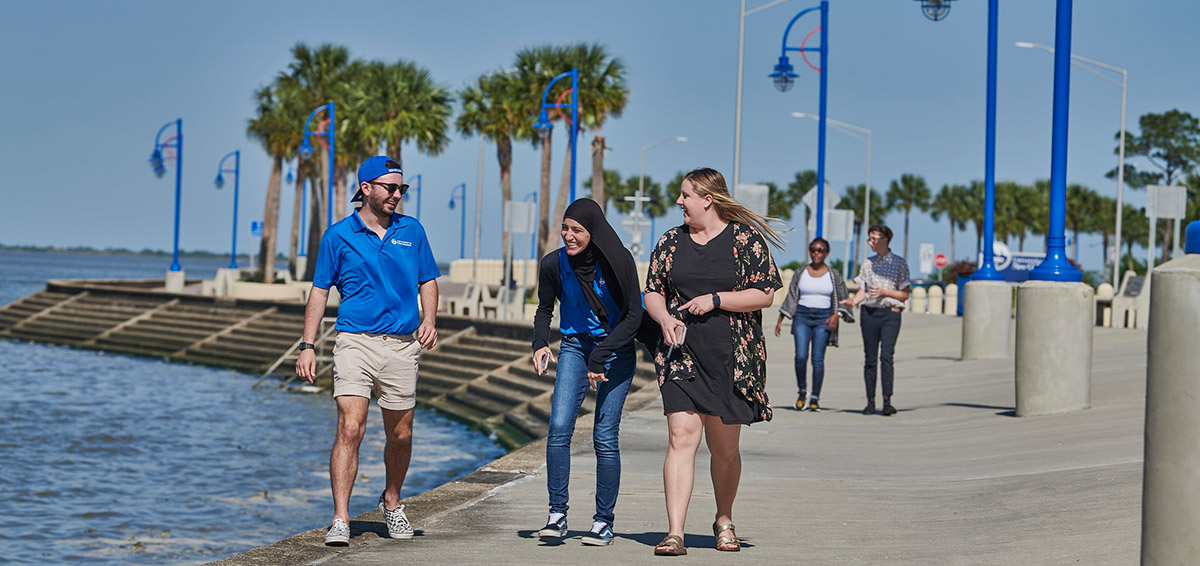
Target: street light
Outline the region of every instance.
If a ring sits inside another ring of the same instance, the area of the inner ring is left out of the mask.
[[[741,0],[741,5],[739,23],[739,34],[737,80],[735,115],[734,156],[732,185],[735,189],[740,181],[740,156],[741,134],[742,98],[743,82],[745,21],[746,16],[763,11],[787,1],[788,0],[774,0],[750,11],[746,11],[746,0]]]
[[[302,142],[297,151],[301,158],[309,157],[315,150],[309,140],[309,136],[324,136],[328,138],[328,158],[329,162],[327,174],[328,182],[328,194],[327,223],[326,228],[333,225],[334,186],[335,152],[335,102],[330,102],[327,104],[319,107],[312,111],[306,120],[302,138]],[[323,132],[310,131],[309,126],[316,115],[327,108],[329,114],[327,130]]]
[[[419,223],[420,219],[421,201],[421,174],[417,174],[415,177],[416,203],[416,212],[415,217]],[[402,197],[404,201],[409,201],[409,194],[407,191]]]
[[[985,153],[985,190],[982,265],[971,277],[971,281],[1003,281],[1003,275],[995,268],[993,247],[994,237],[995,181],[995,138],[998,17],[998,0],[988,0],[988,29],[987,74]],[[923,11],[928,19],[937,21],[946,17],[950,9],[949,0],[921,0]]]
[[[649,200],[644,194],[644,182],[645,176],[644,169],[646,152],[650,149],[672,142],[688,142],[688,137],[679,136],[664,139],[641,148],[641,152],[638,189],[634,197],[624,197],[624,199],[635,203],[633,213],[621,224],[630,233],[632,241],[629,248],[635,259],[639,259],[642,251],[642,235],[649,226],[643,211],[644,202]]]
[[[570,201],[575,201],[576,167],[576,161],[579,114],[578,69],[573,69],[557,76],[546,86],[543,94],[540,113],[539,117],[533,127],[539,131],[539,135],[544,139],[548,136],[553,128],[553,124],[548,117],[547,108],[559,109],[564,108],[570,108],[572,112],[571,117],[571,160],[570,183]],[[554,84],[558,81],[569,76],[571,80],[571,101],[568,105],[558,102],[547,104],[547,98]]]
[[[1126,129],[1126,102],[1128,73],[1126,69],[1116,67],[1077,55],[1071,54],[1071,62],[1081,68],[1113,84],[1118,84],[1121,88],[1121,106],[1118,168],[1117,183],[1115,237],[1116,242],[1112,276],[1114,289],[1119,287],[1120,279],[1119,267],[1120,263],[1122,229],[1124,157]],[[1048,46],[1024,42],[1016,42],[1016,47],[1038,49],[1046,51],[1053,55],[1056,50]],[[1121,74],[1121,83],[1110,77],[1099,72],[1093,66]]]
[[[156,176],[160,178],[165,174],[166,170],[164,164],[165,160],[163,154],[165,150],[174,150],[175,169],[176,173],[175,190],[173,255],[172,263],[169,268],[169,272],[182,272],[179,257],[180,212],[181,202],[181,171],[183,140],[181,125],[183,120],[179,119],[162,126],[156,135],[153,151],[149,161]],[[175,128],[176,134],[163,141],[160,137],[172,124]],[[166,160],[172,159],[169,151],[166,156]],[[178,282],[182,287],[182,277]]]
[[[236,254],[236,244],[238,228],[237,218],[238,214],[238,199],[240,175],[240,151],[232,151],[220,159],[218,166],[218,173],[214,181],[215,186],[220,189],[224,186],[225,182],[222,174],[227,173],[232,174],[234,179],[234,189],[232,223],[232,237],[230,269],[237,269]],[[234,163],[231,169],[224,166],[226,160],[233,156]],[[264,261],[269,261],[270,258],[265,258]]]
[[[828,63],[827,59],[828,53],[827,33],[828,29],[828,1],[824,0],[818,5],[804,9],[791,19],[784,32],[779,60],[770,76],[776,86],[782,93],[790,90],[794,80],[798,77],[788,59],[787,51],[799,51],[806,63],[820,73],[819,99],[818,166],[816,217],[816,237],[821,237],[823,232],[823,218],[825,174],[826,111]],[[799,18],[815,10],[820,10],[821,26],[808,34],[801,43],[800,47],[788,47],[787,40],[793,26]],[[805,47],[807,39],[820,30],[820,48]],[[820,67],[813,67],[805,55],[810,51],[817,51],[820,55]]]
[[[1072,0],[1057,0],[1056,8],[1052,128],[1052,155],[1048,230],[1046,238],[1046,259],[1030,272],[1030,280],[1068,282],[1082,282],[1082,273],[1067,261],[1065,250],[1065,222],[1069,104],[1069,89]]]
[[[459,198],[459,206],[461,210],[460,239],[460,259],[465,258],[465,228],[466,212],[465,208],[466,188],[466,183],[460,183],[453,188],[450,195],[449,207],[452,211],[455,207],[455,198]]]
[[[871,130],[829,118],[828,123],[838,129],[861,141],[866,141],[866,167],[863,212],[860,234],[861,242],[867,242],[870,219],[869,213],[870,209],[871,175],[871,157],[872,135]],[[819,121],[820,117],[814,114],[799,112],[793,112],[791,116],[799,118],[809,118]],[[860,265],[865,262],[867,248],[863,247],[860,251]],[[865,139],[860,137],[854,133],[865,134]]]

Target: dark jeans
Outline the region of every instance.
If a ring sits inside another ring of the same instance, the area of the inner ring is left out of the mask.
[[[829,309],[822,309],[798,306],[793,319],[793,334],[795,345],[795,372],[799,394],[803,396],[807,390],[806,385],[806,373],[811,343],[811,359],[813,368],[812,391],[812,399],[819,399],[824,376],[824,364],[826,347],[829,335],[828,326]]]
[[[894,372],[893,361],[895,346],[901,326],[901,313],[887,308],[875,308],[863,307],[860,311],[862,333],[865,353],[864,370],[864,378],[868,402],[874,403],[877,373],[876,369],[879,365],[885,403],[891,398],[893,391]]]

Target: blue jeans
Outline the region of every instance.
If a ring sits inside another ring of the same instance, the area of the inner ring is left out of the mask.
[[[579,409],[589,388],[587,376],[587,358],[602,339],[588,335],[570,335],[563,338],[559,352],[546,450],[547,472],[550,512],[566,513],[568,509],[568,488],[570,472],[570,445]],[[594,417],[593,441],[597,463],[596,508],[594,520],[613,524],[615,504],[619,488],[621,468],[618,437],[623,405],[631,383],[635,367],[636,353],[632,343],[618,349],[605,363],[605,375],[609,381],[598,384]]]
[[[811,343],[811,360],[813,372],[811,395],[814,399],[819,398],[824,376],[824,358],[829,335],[828,324],[830,310],[798,306],[793,318],[793,331],[795,346],[795,371],[799,394],[803,395],[808,390],[806,386],[806,372],[809,359],[809,349]]]

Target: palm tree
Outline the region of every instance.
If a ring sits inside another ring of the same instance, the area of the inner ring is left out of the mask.
[[[449,144],[448,130],[452,109],[451,102],[453,98],[448,89],[434,82],[428,70],[411,62],[400,60],[390,64],[375,61],[365,64],[362,81],[352,81],[346,93],[346,102],[367,139],[382,140],[386,145],[386,154],[403,166],[402,144],[415,141],[418,151],[431,156],[439,155]]]
[[[1096,219],[1100,212],[1099,208],[1100,202],[1099,195],[1086,187],[1078,184],[1071,184],[1067,186],[1065,219],[1066,227],[1073,231],[1072,261],[1078,267],[1078,258],[1079,236],[1081,230],[1085,233],[1093,232],[1096,228]]]
[[[1094,232],[1100,233],[1102,238],[1102,260],[1101,264],[1105,273],[1104,280],[1111,280],[1111,274],[1108,270],[1112,264],[1109,255],[1110,238],[1113,234],[1115,219],[1115,199],[1101,195],[1096,195],[1096,208],[1092,227]]]
[[[286,81],[300,92],[299,98],[306,114],[319,105],[335,100],[335,95],[339,93],[343,79],[342,75],[351,62],[349,50],[343,46],[331,44],[322,44],[314,49],[302,42],[292,47],[293,60],[276,82]],[[326,228],[324,182],[312,182],[312,213],[307,244],[309,257],[315,258],[321,235]],[[328,179],[334,164],[325,163],[327,157],[322,153],[321,160],[324,178]],[[303,279],[311,279],[316,262],[309,262]],[[299,120],[303,127],[304,116]]]
[[[455,122],[456,129],[464,136],[481,135],[496,145],[497,159],[500,170],[502,204],[512,199],[512,183],[511,174],[514,139],[531,138],[533,119],[531,115],[535,110],[536,102],[528,93],[532,91],[516,77],[503,73],[486,73],[458,93],[463,108]],[[502,250],[510,250],[511,234],[502,227]]]
[[[911,210],[915,208],[921,211],[928,211],[931,195],[928,187],[923,177],[907,173],[901,176],[899,180],[891,181],[886,197],[888,208],[892,210],[903,210],[905,219],[904,226],[904,252],[903,257],[908,258],[909,223]]]
[[[930,209],[933,220],[938,221],[945,215],[950,226],[950,257],[953,262],[957,260],[955,244],[955,236],[958,231],[965,230],[970,214],[968,207],[971,201],[967,195],[969,189],[964,185],[943,185],[932,202]]]
[[[1145,209],[1135,207],[1129,204],[1124,204],[1122,215],[1123,224],[1122,231],[1122,237],[1126,246],[1126,270],[1134,270],[1136,266],[1133,255],[1133,245],[1148,246],[1149,226],[1149,221],[1145,214]]]
[[[857,257],[862,249],[862,236],[861,231],[864,224],[863,213],[867,193],[865,183],[852,186],[848,186],[844,189],[842,197],[836,208],[854,211],[855,248]],[[873,187],[870,192],[870,218],[865,221],[867,226],[883,224],[883,219],[888,212],[887,203]]]
[[[610,199],[614,207],[622,214],[626,214],[633,208],[633,202],[623,199],[627,196],[635,196],[637,189],[637,177],[631,177],[628,183],[623,182],[619,172],[611,169],[605,169],[602,175],[603,179],[598,181],[594,176],[584,180],[583,185],[600,186],[605,188],[605,192],[598,198],[594,193],[590,196],[599,203],[602,210],[607,212]],[[648,194],[651,182],[647,176],[645,190]]]
[[[247,137],[259,142],[272,158],[272,162],[263,217],[263,236],[260,243],[259,264],[256,271],[262,274],[262,281],[267,283],[274,282],[274,263],[278,234],[282,168],[283,160],[291,158],[300,141],[302,126],[302,121],[299,92],[289,88],[285,80],[283,86],[277,82],[276,87],[264,86],[255,91],[256,116],[248,121]],[[294,234],[290,259],[295,259]],[[293,231],[298,229],[293,221]]]
[[[579,130],[599,130],[609,117],[619,117],[628,99],[629,90],[625,83],[625,68],[620,59],[610,56],[602,45],[580,43],[567,46],[544,46],[524,49],[516,54],[516,70],[526,84],[535,85],[538,99],[548,83],[557,75],[574,68],[579,72],[579,92],[567,96],[579,96]],[[539,247],[542,252],[552,244],[554,236],[549,229],[550,210],[549,195],[549,179],[550,137],[545,137],[539,142],[543,145],[542,188],[539,219]],[[555,200],[553,217],[559,217],[565,208],[570,188],[569,161],[572,148],[569,140],[557,198]],[[571,86],[559,80],[548,100],[555,100]],[[603,150],[593,153],[593,171],[602,170]],[[598,196],[603,197],[602,187]]]

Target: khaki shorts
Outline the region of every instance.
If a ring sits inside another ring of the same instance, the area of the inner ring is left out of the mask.
[[[379,407],[390,410],[406,410],[416,406],[416,391],[420,343],[412,336],[341,332],[337,335],[333,351],[334,367],[334,397],[346,395],[370,398],[372,391],[377,395]]]

